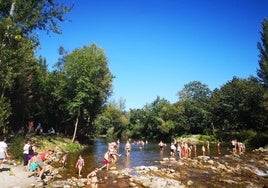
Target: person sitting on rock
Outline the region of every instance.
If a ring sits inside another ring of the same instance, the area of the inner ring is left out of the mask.
[[[52,171],[52,166],[50,164],[50,156],[55,152],[52,150],[48,150],[48,151],[41,153],[37,158],[37,168],[39,176],[40,181],[44,179],[44,173],[48,171],[51,173]]]
[[[32,159],[29,159],[28,164],[28,168],[30,172],[31,173],[27,176],[29,177],[33,176],[36,177],[38,176],[37,167],[37,155],[35,155],[30,158]]]

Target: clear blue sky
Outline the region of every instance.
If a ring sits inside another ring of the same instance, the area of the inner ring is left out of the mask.
[[[130,108],[142,108],[145,104],[153,102],[157,96],[164,98],[173,103],[179,100],[177,94],[188,82],[199,81],[206,85],[212,90],[220,87],[235,76],[241,78],[247,78],[251,75],[255,76],[258,68],[258,54],[257,43],[260,39],[261,23],[264,18],[268,18],[268,0],[93,0],[61,0],[67,4],[74,2],[74,9],[66,17],[70,22],[61,23],[62,35],[46,35],[40,32],[41,48],[37,54],[46,57],[50,69],[59,57],[58,50],[60,45],[70,52],[78,48],[95,43],[104,50],[109,61],[108,63],[110,70],[115,77],[113,84],[113,96],[109,99],[117,101],[123,97],[126,101],[126,111]]]

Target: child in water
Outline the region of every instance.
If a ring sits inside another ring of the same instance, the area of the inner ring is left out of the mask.
[[[67,153],[65,153],[62,158],[61,162],[62,164],[62,168],[65,168],[67,163]]]
[[[79,157],[79,158],[76,164],[76,168],[78,168],[78,173],[79,177],[83,176],[81,174],[82,169],[84,165],[84,160],[80,154]]]
[[[109,170],[110,156],[109,150],[107,150],[107,151],[104,155],[103,163],[104,165],[98,170],[101,170],[106,167],[107,170]]]
[[[131,149],[131,145],[129,141],[127,141],[125,147],[126,155],[129,156],[130,154]]]
[[[97,172],[100,170],[97,168],[95,168],[92,172],[87,175],[87,179],[88,183],[86,184],[91,184],[91,187],[93,188],[97,188],[98,187],[98,183]]]

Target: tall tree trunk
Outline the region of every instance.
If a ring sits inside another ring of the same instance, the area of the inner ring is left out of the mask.
[[[213,122],[211,123],[212,127],[212,132],[215,137],[215,128]]]
[[[79,107],[76,119],[74,131],[72,140],[72,144],[74,141],[76,136],[79,119],[80,113],[80,107]]]
[[[15,2],[13,2],[10,9],[10,14],[9,12],[10,16],[13,16],[15,8]]]

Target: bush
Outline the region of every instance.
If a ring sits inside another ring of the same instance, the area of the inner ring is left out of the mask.
[[[19,159],[22,158],[23,148],[26,142],[25,138],[24,138],[20,136],[18,137],[16,137],[12,139],[9,146],[8,147],[8,153],[12,155],[15,159]]]
[[[264,133],[257,133],[255,136],[248,140],[248,143],[250,147],[255,148],[263,147],[267,146],[268,134]]]
[[[239,135],[240,137],[238,138],[242,141],[246,141],[250,140],[250,139],[255,137],[257,134],[257,132],[253,130],[243,130],[245,131],[241,131]]]
[[[219,132],[217,133],[217,137],[220,141],[221,140],[228,142],[234,139],[236,139],[241,142],[246,142],[257,135],[256,131],[252,130],[244,130],[239,132],[238,131],[234,132],[230,132],[226,131],[227,132]]]
[[[74,143],[69,143],[68,145],[67,143],[66,150],[71,151],[78,151],[82,149],[81,145]]]

